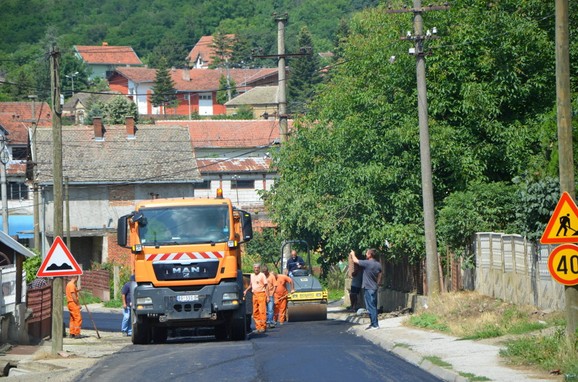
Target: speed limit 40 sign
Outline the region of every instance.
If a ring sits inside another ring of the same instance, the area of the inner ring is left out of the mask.
[[[578,284],[578,246],[573,244],[565,244],[559,246],[552,251],[549,257],[548,262],[549,271],[554,279],[560,283],[569,286]]]

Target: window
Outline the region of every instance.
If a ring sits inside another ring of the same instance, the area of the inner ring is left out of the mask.
[[[198,189],[209,190],[211,187],[211,181],[209,180],[204,180],[204,181],[197,183],[193,183],[193,187],[194,189]]]
[[[12,147],[12,159],[15,160],[27,160],[28,150],[26,147]]]
[[[234,189],[255,189],[255,184],[254,186],[255,181],[253,180],[248,180],[232,179],[231,182],[231,188]]]
[[[9,200],[28,200],[29,190],[26,184],[22,183],[11,182],[7,185],[8,187],[7,193],[8,199]],[[0,198],[1,200],[1,196],[0,194]]]

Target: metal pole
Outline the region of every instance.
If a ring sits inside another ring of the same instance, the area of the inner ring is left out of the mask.
[[[441,291],[439,274],[435,224],[432,172],[431,162],[429,128],[428,123],[428,110],[426,81],[425,58],[423,50],[423,43],[424,39],[423,30],[423,21],[421,12],[415,12],[414,17],[414,26],[416,42],[415,48],[416,60],[416,72],[418,96],[418,110],[420,134],[420,149],[424,221],[426,256],[426,271],[428,291],[429,296],[437,294]],[[421,0],[414,0],[414,9],[418,11],[421,7]]]

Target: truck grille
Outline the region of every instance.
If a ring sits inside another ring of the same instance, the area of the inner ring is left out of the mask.
[[[193,280],[213,278],[216,277],[219,265],[219,260],[215,261],[208,261],[189,263],[184,264],[178,263],[163,263],[161,262],[153,263],[153,267],[157,280],[161,281],[168,280]]]

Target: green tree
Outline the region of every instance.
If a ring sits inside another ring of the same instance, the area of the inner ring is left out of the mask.
[[[163,108],[163,112],[166,113],[166,107],[176,107],[177,103],[175,84],[170,74],[166,59],[161,59],[159,62],[159,66],[156,72],[155,83],[152,88],[153,93],[151,97],[154,106],[160,106]]]
[[[300,51],[310,53],[310,55],[303,57],[299,57],[291,60],[289,80],[288,81],[288,108],[290,113],[295,114],[302,114],[306,112],[310,101],[314,95],[316,87],[321,81],[319,73],[320,68],[319,57],[315,52],[312,37],[307,27],[303,27],[300,31],[298,39],[298,43]]]
[[[221,67],[225,68],[229,67],[229,62],[231,58],[234,45],[235,45],[235,37],[225,34],[221,32],[216,32],[213,36],[212,44],[211,46],[214,50],[214,55],[210,57],[213,60],[210,68],[214,68]]]
[[[224,104],[228,101],[237,96],[236,84],[233,78],[229,78],[225,75],[221,75],[219,82],[219,89],[217,92],[217,100],[216,98],[218,104]]]
[[[138,110],[136,104],[124,96],[120,95],[115,97],[111,100],[104,106],[105,112],[106,122],[109,124],[124,124],[127,116],[132,116],[135,122],[139,121],[138,120]]]

